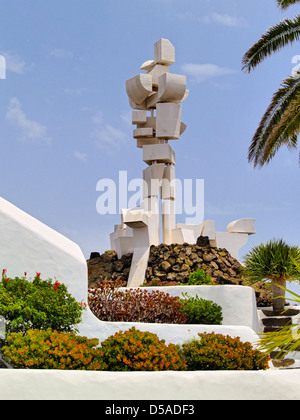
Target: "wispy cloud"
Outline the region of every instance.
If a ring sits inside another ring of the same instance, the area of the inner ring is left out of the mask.
[[[122,145],[126,144],[128,137],[126,133],[121,129],[108,124],[104,121],[103,112],[99,111],[93,115],[92,120],[95,127],[91,136],[95,138],[95,145],[100,149],[110,154],[116,151],[121,150]]]
[[[23,74],[25,69],[25,62],[17,55],[7,51],[4,51],[0,53],[5,57],[6,63],[6,70],[10,71],[17,74]]]
[[[244,17],[238,16],[233,16],[229,14],[225,14],[214,12],[208,15],[202,16],[198,16],[189,12],[179,13],[175,16],[181,20],[187,20],[207,24],[215,24],[229,27],[233,27],[242,28],[247,26],[247,21]]]
[[[43,142],[49,144],[53,141],[51,139],[47,133],[47,128],[43,125],[33,120],[28,119],[24,111],[20,102],[17,98],[12,98],[7,109],[6,118],[9,123],[21,130],[21,135],[20,140],[26,142]]]
[[[73,53],[67,50],[60,48],[53,48],[50,52],[50,56],[51,56],[58,59],[63,58],[71,58],[73,57]]]
[[[220,77],[226,75],[237,73],[238,71],[230,68],[208,63],[207,64],[187,63],[181,66],[181,70],[186,74],[191,77],[194,82],[200,83],[205,81],[209,79]]]
[[[85,153],[80,152],[76,151],[74,151],[74,156],[79,160],[83,162],[87,162],[87,154]]]
[[[86,88],[65,88],[64,91],[65,94],[68,95],[80,96],[88,92],[88,89]]]
[[[227,14],[222,14],[214,12],[210,15],[204,17],[204,22],[210,24],[217,24],[226,26],[231,27],[239,27],[241,28],[247,26],[247,22],[245,18],[243,17],[238,17]]]
[[[132,112],[130,111],[122,111],[121,115],[121,119],[127,128],[128,127],[132,128]]]

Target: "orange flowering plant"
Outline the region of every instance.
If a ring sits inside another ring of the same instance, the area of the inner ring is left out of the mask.
[[[97,347],[99,343],[99,339],[89,339],[70,333],[59,332],[49,329],[44,331],[34,330],[28,330],[26,334],[20,333],[11,333],[7,338],[7,345],[1,349],[6,362],[10,363],[14,368],[25,369],[47,369],[70,370],[101,370],[107,367],[102,360],[102,351]]]
[[[193,339],[187,342],[182,345],[183,352],[188,366],[188,370],[265,370],[269,368],[268,363],[270,359],[269,355],[253,348],[249,342],[243,343],[238,336],[234,338],[220,334],[213,333],[208,333],[198,334],[200,339]]]
[[[105,341],[101,343],[101,349],[103,353],[102,360],[107,366],[107,370],[114,371],[156,371],[171,370],[182,371],[186,370],[186,364],[179,346],[172,344],[166,345],[164,340],[159,339],[157,335],[149,332],[144,332],[137,330],[134,327],[129,330],[124,332],[121,331],[112,336],[108,337]]]

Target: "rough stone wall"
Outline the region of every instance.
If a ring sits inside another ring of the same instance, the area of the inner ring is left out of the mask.
[[[202,247],[198,245],[191,245],[187,244],[179,245],[162,245],[151,247],[148,265],[146,273],[145,281],[160,281],[187,283],[189,275],[198,269],[202,269],[208,272],[216,284],[241,284],[241,279],[240,274],[241,268],[241,264],[229,254],[226,249],[220,249],[209,246]],[[107,280],[122,280],[127,281],[130,269],[132,254],[128,254],[119,260],[115,251],[106,251],[103,255],[93,253],[88,263],[89,286],[96,282]]]
[[[198,241],[199,245],[195,245],[186,244],[180,245],[167,245],[163,244],[151,247],[147,271],[146,270],[145,282],[155,281],[160,282],[174,282],[187,283],[190,274],[198,269],[202,269],[208,272],[216,284],[232,284],[249,285],[242,279],[241,272],[242,266],[237,260],[232,257],[226,249],[220,249]],[[94,251],[87,262],[88,268],[89,288],[97,287],[97,283],[107,280],[120,280],[127,282],[130,270],[132,258],[132,254],[125,255],[119,260],[115,251],[109,250],[101,255]],[[272,302],[270,288],[262,282],[254,286],[256,294],[258,306],[271,306]]]

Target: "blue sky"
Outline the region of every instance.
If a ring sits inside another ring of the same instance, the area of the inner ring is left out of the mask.
[[[96,211],[97,183],[101,178],[111,178],[117,182],[120,170],[127,170],[129,179],[140,177],[145,165],[132,137],[131,112],[125,88],[125,81],[139,72],[140,65],[153,57],[153,44],[161,38],[168,38],[176,48],[176,62],[171,68],[172,73],[186,74],[190,95],[183,105],[183,121],[189,126],[180,140],[172,144],[176,154],[176,176],[180,179],[205,179],[205,219],[215,219],[217,231],[224,231],[228,223],[239,218],[256,218],[256,233],[242,250],[242,256],[255,245],[273,238],[281,238],[294,245],[300,245],[299,232],[299,175],[298,154],[282,150],[268,167],[254,170],[247,160],[247,151],[252,137],[273,94],[293,69],[292,58],[300,53],[300,44],[288,48],[270,58],[249,75],[241,71],[242,56],[266,29],[287,16],[293,16],[300,10],[296,5],[283,13],[276,7],[275,0],[18,0],[0,0],[0,23],[1,29],[0,54],[5,56],[7,64],[7,80],[0,80],[1,173],[0,195],[12,203],[79,244],[87,259],[92,251],[103,252],[110,248],[109,235],[121,218],[117,215],[100,216]],[[177,218],[184,223],[184,215]]]

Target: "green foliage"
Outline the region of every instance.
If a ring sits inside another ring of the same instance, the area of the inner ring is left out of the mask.
[[[243,58],[243,69],[249,72],[256,67],[267,57],[277,52],[287,45],[299,40],[300,34],[300,16],[298,15],[293,19],[286,18],[279,23],[273,26],[247,51]]]
[[[243,273],[249,280],[253,282],[269,280],[275,280],[279,278],[283,278],[286,280],[291,281],[300,280],[300,275],[296,264],[300,264],[300,248],[296,246],[290,246],[281,239],[279,240],[272,240],[254,247],[244,258],[245,269]]]
[[[279,7],[283,10],[285,10],[292,5],[300,2],[300,0],[277,0],[277,3],[278,7]]]
[[[220,334],[210,333],[199,334],[199,339],[193,339],[180,346],[172,344],[166,345],[164,340],[160,340],[156,334],[136,330],[134,327],[127,331],[114,334],[102,342],[100,348],[98,339],[89,339],[70,333],[57,332],[50,329],[46,330],[29,330],[25,333],[12,333],[8,335],[6,345],[1,349],[4,359],[16,369],[49,369],[72,370],[131,371],[158,371],[171,370],[175,371],[198,370],[251,370],[268,369],[269,355],[253,348],[250,343],[242,343],[239,338],[234,338]]]
[[[262,352],[253,348],[249,342],[243,343],[238,337],[234,338],[220,334],[216,334],[214,333],[208,333],[198,334],[200,338],[191,340],[188,342],[183,344],[182,347],[187,364],[189,370],[251,370],[268,369],[269,356]]]
[[[218,325],[222,323],[222,308],[213,302],[198,297],[192,298],[186,295],[184,299],[177,297],[172,297],[167,293],[156,291],[151,291],[140,289],[129,289],[125,291],[120,291],[117,282],[104,282],[100,284],[98,289],[91,289],[89,292],[89,305],[93,313],[102,321],[145,322],[151,323],[194,324],[213,324]]]
[[[66,333],[49,330],[28,330],[26,334],[20,333],[11,333],[7,338],[7,344],[2,349],[5,360],[15,368],[24,369],[47,369],[70,370],[103,370],[107,366],[103,363],[101,350],[96,348],[99,343],[98,339],[89,339],[75,335],[74,333]]]
[[[269,353],[274,351],[278,351],[276,358],[280,359],[284,358],[286,352],[295,352],[300,351],[300,324],[288,324],[279,330],[274,332],[263,333],[260,337],[260,349]],[[296,305],[300,305],[300,295],[285,288],[284,290],[294,297],[289,298],[290,301],[296,303]],[[297,315],[296,318],[299,322],[300,315]],[[300,264],[296,266],[298,267],[300,274]]]
[[[212,285],[214,284],[212,280],[210,275],[208,273],[201,269],[194,272],[189,275],[189,280],[188,284],[191,285]]]
[[[298,135],[300,128],[300,115],[299,108],[300,86],[299,71],[295,78],[294,74],[290,76],[283,81],[279,90],[274,94],[271,102],[262,118],[253,138],[250,146],[248,156],[249,162],[253,162],[254,166],[262,166],[269,163],[281,147],[285,146],[289,149],[296,149],[298,142]],[[300,39],[300,16],[299,14],[293,19],[287,18],[282,20],[280,23],[269,28],[267,32],[244,54],[243,61],[243,69],[250,73],[255,68],[264,60],[269,56],[279,51],[287,45],[291,45]],[[282,10],[286,10],[290,6],[299,2],[299,0],[277,0],[277,4]]]
[[[186,316],[188,324],[198,324],[217,325],[221,325],[223,318],[222,311],[222,307],[211,301],[201,298],[199,298],[197,294],[196,297],[190,297],[186,294],[184,294],[185,299],[181,299],[182,305],[183,303],[182,309]]]
[[[52,283],[52,280],[42,281],[38,274],[31,283],[24,278],[17,278],[11,279],[7,277],[4,269],[0,286],[0,315],[4,317],[7,323],[6,328],[7,332],[25,332],[29,329],[40,329],[45,330],[49,328],[59,331],[70,332],[74,331],[76,324],[80,323],[83,307],[69,294],[65,285],[58,282]]]
[[[166,345],[164,340],[160,340],[157,335],[149,332],[141,332],[133,327],[129,331],[121,332],[121,331],[110,337],[101,343],[101,349],[103,353],[102,360],[108,366],[106,370],[115,371],[144,371],[181,370],[186,370],[186,365],[179,347],[173,344]]]
[[[164,293],[159,291],[150,291],[142,289],[129,289],[122,291],[118,290],[119,283],[107,281],[99,284],[99,288],[89,290],[89,306],[94,315],[103,321],[113,321],[155,323],[171,323],[182,324],[186,323],[186,317],[182,310],[182,305],[179,297],[171,297],[168,293]]]

